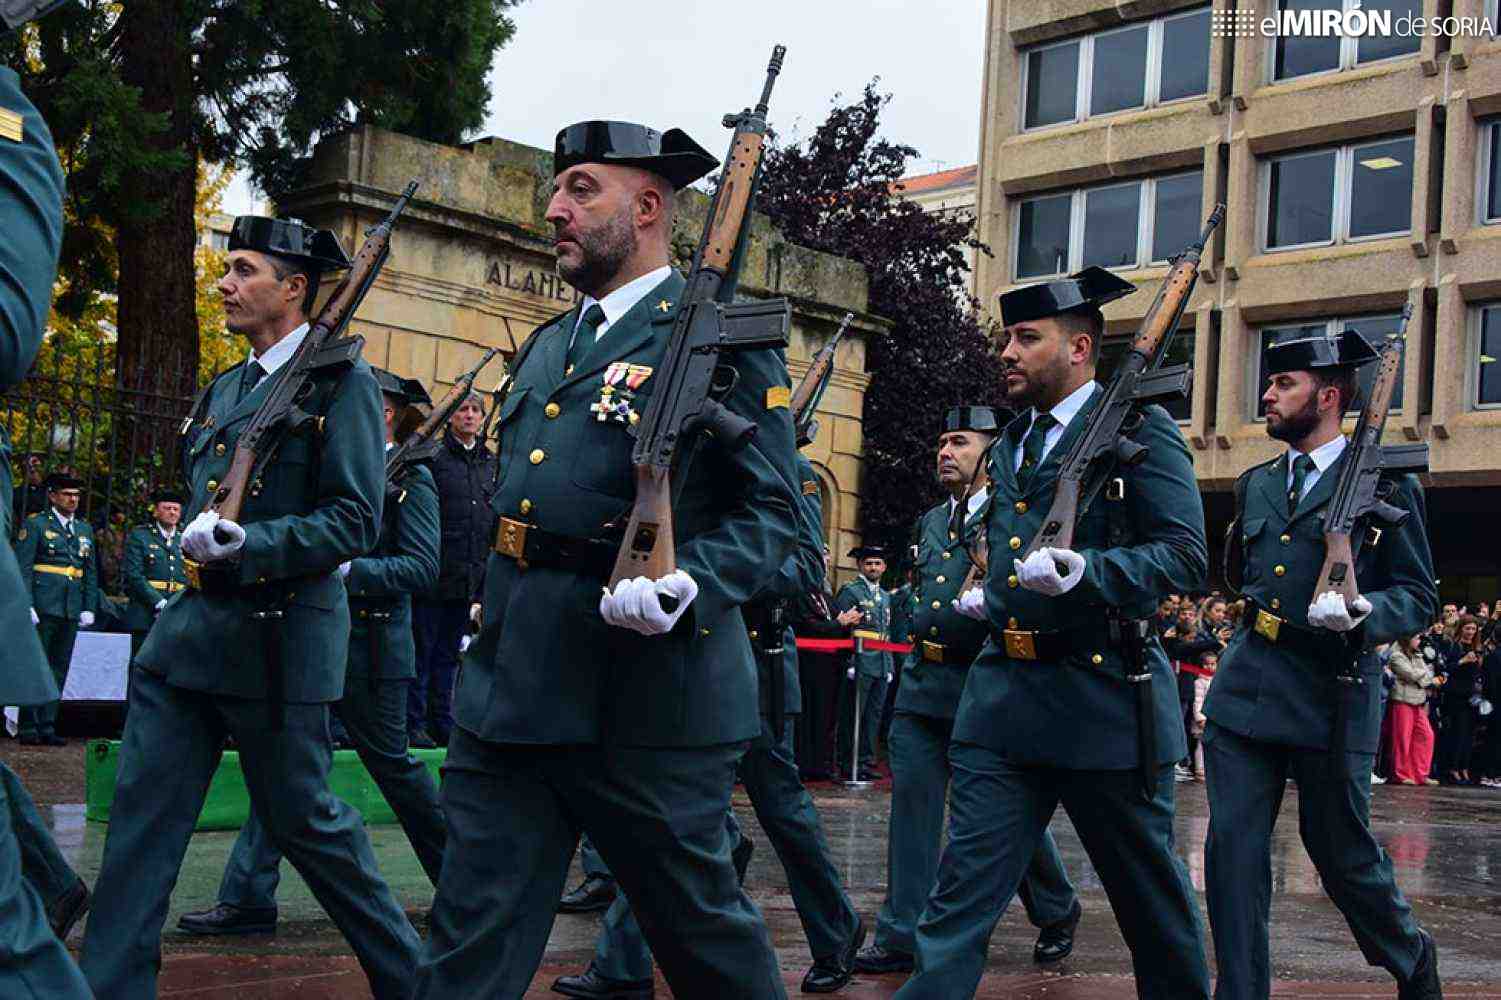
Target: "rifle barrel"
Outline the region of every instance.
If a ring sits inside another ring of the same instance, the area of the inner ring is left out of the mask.
[[[781,70],[786,50],[785,46],[777,44],[774,48],[768,67],[767,76],[760,99],[755,109],[755,113],[759,116],[764,117],[769,109],[769,101],[775,81]]]

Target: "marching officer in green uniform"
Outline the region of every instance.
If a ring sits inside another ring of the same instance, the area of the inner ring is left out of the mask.
[[[436,787],[425,765],[408,751],[405,712],[408,685],[415,676],[415,644],[411,618],[411,595],[430,590],[438,574],[439,519],[437,494],[429,468],[415,464],[387,489],[380,540],[373,552],[339,565],[348,592],[352,624],[344,693],[338,704],[338,713],[361,760],[395,814],[434,886],[441,871],[445,829]],[[216,935],[269,932],[275,929],[281,854],[253,812],[233,845],[214,907],[184,914],[177,925],[186,933]],[[407,406],[432,403],[422,384],[376,367],[374,373],[383,395],[387,452],[394,444],[394,433]]]
[[[172,596],[186,587],[187,581],[181,550],[180,520],[185,499],[180,490],[165,488],[152,493],[152,524],[136,527],[127,538],[124,550],[122,575],[128,603],[124,621],[131,634],[133,660],[161,610]]]
[[[850,774],[849,760],[858,757],[858,780],[875,780],[876,746],[886,688],[893,671],[892,653],[872,650],[851,652],[846,675],[848,683],[841,685],[842,701],[840,718],[849,725],[841,726],[849,742],[849,756],[840,767],[841,774]],[[860,575],[842,587],[836,596],[836,612],[859,610],[863,617],[852,633],[855,639],[886,641],[889,635],[892,613],[892,597],[879,583],[887,565],[884,548],[868,544],[851,549],[848,555],[858,561]],[[858,732],[854,732],[856,704],[859,710]],[[841,737],[839,754],[844,755],[846,739]]]
[[[182,546],[194,585],[170,598],[140,651],[93,913],[86,928],[82,964],[99,1000],[133,1000],[155,996],[167,902],[227,735],[235,739],[251,805],[273,844],[288,857],[354,949],[378,1000],[404,1000],[409,995],[419,939],[379,872],[359,813],[330,793],[329,705],[343,695],[352,615],[339,565],[370,552],[379,540],[384,490],[381,396],[367,363],[336,351],[313,357],[302,410],[310,417],[291,430],[247,492],[240,523],[203,510],[185,529]],[[322,270],[349,264],[334,235],[290,221],[240,216],[232,228],[225,276],[219,281],[228,327],[249,339],[250,357],[215,378],[200,395],[183,430],[184,468],[191,503],[206,506],[229,469],[237,441],[308,334],[308,315]]]
[[[960,406],[949,409],[938,441],[937,478],[950,495],[918,520],[910,652],[902,673],[889,745],[893,784],[888,839],[888,891],[877,921],[875,943],[857,957],[856,970],[869,973],[912,971],[915,927],[938,871],[945,806],[951,773],[949,753],[955,716],[970,667],[989,635],[985,624],[960,614],[952,605],[971,570],[970,546],[981,539],[990,490],[981,465],[999,426],[994,409],[987,406]],[[1074,929],[1083,912],[1051,834],[1046,831],[1018,889],[1031,922],[1042,930],[1033,955],[1038,962],[1058,961],[1072,952]]]
[[[755,659],[740,608],[768,582],[796,541],[796,464],[785,359],[779,350],[741,351],[722,361],[739,375],[724,404],[759,427],[751,444],[736,451],[706,446],[675,486],[676,571],[657,581],[634,577],[605,592],[634,496],[631,419],[662,386],[658,368],[687,283],[668,264],[675,191],[715,168],[716,160],[678,129],[661,132],[625,122],[586,122],[563,129],[556,140],[554,193],[548,207],[561,275],[584,295],[580,305],[539,328],[516,355],[510,393],[497,412],[501,479],[491,504],[502,520],[484,581],[483,626],[463,661],[442,795],[450,835],[415,996],[521,998],[540,962],[578,833],[586,832],[615,876],[675,994],[761,1000],[785,996],[766,925],[736,880],[726,826],[735,765],[760,732]]]
[[[815,960],[801,985],[804,993],[831,993],[849,984],[853,959],[866,933],[832,860],[812,798],[802,784],[792,748],[793,717],[802,710],[794,635],[774,602],[790,600],[822,585],[824,572],[822,513],[813,466],[799,453],[798,469],[801,480],[797,549],[787,556],[773,581],[743,610],[751,642],[757,653],[763,731],[739,762],[739,775],[759,821],[787,874],[789,891]],[[651,955],[624,896],[617,896],[602,922],[593,961],[582,975],[561,977],[552,988],[558,993],[587,1000],[650,1000],[653,994]],[[731,810],[726,815],[738,875],[743,879],[753,848]],[[775,628],[774,640],[767,642],[767,628]],[[781,698],[781,711],[774,708],[774,698]]]
[[[79,627],[92,627],[99,600],[94,534],[90,525],[77,516],[83,482],[71,476],[55,473],[46,479],[49,508],[28,518],[19,531],[15,551],[31,607],[31,617],[46,653],[59,692],[63,692]],[[26,744],[66,745],[66,741],[55,733],[58,701],[21,711],[19,740]]]
[[[1326,892],[1345,917],[1366,960],[1396,976],[1401,1000],[1437,1000],[1441,995],[1436,948],[1395,883],[1391,861],[1369,830],[1370,778],[1381,725],[1381,667],[1370,648],[1423,631],[1439,612],[1421,486],[1413,475],[1384,474],[1377,494],[1409,515],[1400,525],[1357,529],[1366,535],[1354,572],[1361,593],[1349,606],[1337,593],[1314,595],[1325,557],[1323,519],[1345,462],[1347,442],[1340,421],[1358,393],[1357,369],[1377,356],[1359,333],[1348,329],[1337,340],[1323,336],[1286,338],[1267,348],[1267,434],[1288,446],[1283,454],[1244,473],[1235,486],[1237,516],[1227,540],[1227,578],[1246,598],[1246,614],[1223,655],[1203,711],[1208,720],[1203,740],[1210,810],[1206,855],[1207,900],[1218,965],[1217,1000],[1264,1000],[1269,994],[1270,839],[1288,777],[1297,782],[1300,834]],[[1357,662],[1363,683],[1347,688],[1335,678],[1339,660]]]
[[[1186,751],[1173,674],[1156,639],[1131,644],[1163,593],[1198,589],[1207,570],[1202,505],[1189,454],[1174,420],[1159,406],[1147,406],[1135,440],[1149,450],[1139,464],[1113,469],[1113,486],[1078,519],[1073,549],[1043,548],[1022,561],[1022,549],[1040,529],[1053,497],[1060,466],[1103,393],[1094,380],[1104,325],[1099,306],[1134,290],[1133,285],[1096,266],[1071,277],[1017,289],[1000,296],[1007,397],[1018,413],[990,448],[987,471],[992,490],[986,527],[988,570],[984,587],[969,588],[954,604],[962,612],[987,623],[990,636],[967,675],[952,733],[949,838],[916,933],[916,972],[896,996],[942,1000],[973,996],[983,973],[991,931],[1020,885],[1059,804],[1066,810],[1100,878],[1132,955],[1138,997],[1206,1000],[1209,988],[1202,932],[1185,867],[1173,851],[1174,765]],[[1139,754],[1137,737],[1155,731],[1155,753]],[[1137,700],[1137,684],[1148,683],[1148,698]]]
[[[23,380],[42,344],[62,237],[64,180],[47,126],[21,89],[15,71],[0,65],[0,218],[5,220],[5,238],[0,240],[0,388],[8,389]],[[0,911],[6,915],[0,925],[0,996],[21,1000],[87,1000],[92,993],[67,951],[61,938],[87,905],[88,893],[62,859],[49,830],[14,772],[0,761]],[[8,637],[5,669],[0,670],[0,704],[17,705],[27,712],[55,703],[60,694],[29,612],[28,584],[9,545],[0,545],[0,633]],[[8,436],[0,426],[0,538],[9,538],[12,494]],[[9,0],[0,0],[2,28],[14,28],[37,11],[32,3],[21,4],[21,14]],[[53,883],[71,888],[66,896]]]

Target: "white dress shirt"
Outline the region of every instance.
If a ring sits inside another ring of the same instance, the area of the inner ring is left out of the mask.
[[[1299,500],[1307,495],[1324,472],[1339,459],[1347,444],[1347,440],[1342,434],[1311,451],[1308,456],[1314,461],[1315,468],[1307,473]],[[1293,464],[1297,457],[1302,453],[1290,448],[1287,457],[1287,491],[1291,491],[1294,475]]]
[[[968,501],[965,518],[966,521],[978,511],[988,497],[988,486],[977,490]],[[958,498],[951,496],[949,499],[948,512],[951,520],[958,502]]]
[[[1042,453],[1039,458],[1039,464],[1045,459],[1063,435],[1071,421],[1099,387],[1094,381],[1090,380],[1062,400],[1048,412],[1058,422],[1046,432]],[[1023,452],[1021,448],[1017,448],[1014,458],[1013,471],[1019,471],[1023,458]],[[1028,434],[1038,413],[1033,407],[1027,429]]]
[[[592,296],[586,296],[581,304],[574,331],[576,337],[583,316],[596,302],[604,313],[605,319],[595,332],[596,341],[600,338],[654,288],[667,278],[671,272],[670,266],[664,265],[625,284],[597,300]]]
[[[248,356],[247,362],[257,362],[265,372],[264,378],[273,374],[292,357],[309,331],[309,325],[304,323],[289,333],[258,357],[252,349]],[[247,388],[247,393],[259,384],[259,380]]]

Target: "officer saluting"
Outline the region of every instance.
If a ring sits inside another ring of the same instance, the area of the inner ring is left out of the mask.
[[[336,352],[311,359],[307,393],[298,406],[311,417],[291,430],[247,492],[240,524],[204,510],[186,529],[181,547],[210,589],[190,588],[172,595],[140,651],[94,909],[84,940],[82,965],[100,1000],[153,995],[160,962],[160,934],[169,895],[227,734],[235,738],[252,807],[275,846],[290,860],[355,950],[378,1000],[408,997],[419,939],[378,872],[361,816],[329,791],[328,705],[342,694],[350,631],[349,604],[338,566],[371,550],[378,541],[384,488],[382,413],[379,390],[366,362]],[[236,443],[309,332],[308,316],[322,270],[349,264],[334,235],[289,221],[246,216],[233,223],[225,274],[219,282],[229,328],[250,341],[250,357],[215,378],[200,396],[183,431],[184,471],[193,505],[206,506],[228,471]]]
[[[999,427],[994,410],[987,406],[958,406],[949,410],[937,442],[937,478],[951,495],[919,518],[911,605],[913,649],[903,669],[889,743],[893,785],[889,820],[888,891],[877,921],[875,944],[858,955],[856,970],[869,973],[912,971],[915,928],[938,870],[944,812],[951,772],[949,755],[954,719],[969,670],[989,634],[986,626],[951,607],[971,569],[970,544],[982,536],[990,489],[981,466]],[[1031,922],[1044,930],[1033,952],[1038,962],[1059,961],[1072,951],[1074,930],[1082,910],[1051,835],[1046,830],[1019,889]],[[961,502],[966,510],[955,518]]]
[[[28,517],[19,531],[15,551],[31,606],[31,616],[48,658],[59,693],[63,691],[79,627],[92,627],[99,601],[95,541],[91,526],[77,516],[83,482],[69,475],[54,474],[47,477],[48,509]],[[58,701],[21,711],[19,740],[24,744],[65,745],[66,741],[55,733]]]
[[[136,655],[160,612],[172,595],[185,588],[187,583],[181,550],[181,533],[178,529],[185,498],[179,489],[165,488],[152,493],[152,523],[134,528],[125,542],[122,573],[128,603],[125,619],[132,641],[132,660]]]
[[[482,628],[462,663],[442,796],[450,832],[415,996],[521,998],[540,962],[574,845],[585,831],[619,882],[670,985],[679,996],[760,999],[785,995],[767,929],[735,878],[726,827],[735,763],[761,729],[754,656],[739,608],[767,583],[795,542],[796,465],[785,361],[778,350],[744,350],[722,360],[739,374],[724,404],[759,428],[752,442],[739,450],[708,446],[673,484],[681,499],[673,511],[678,571],[660,580],[626,579],[604,595],[635,493],[630,427],[662,380],[656,377],[687,282],[668,265],[675,192],[715,168],[716,160],[678,129],[661,132],[625,122],[585,122],[562,129],[556,140],[554,192],[548,207],[562,277],[585,295],[579,306],[539,328],[517,354],[509,395],[496,413],[501,479],[491,503],[501,523],[484,581]]]
[[[1203,710],[1208,720],[1203,741],[1211,815],[1206,850],[1207,899],[1219,970],[1217,1000],[1255,1000],[1269,996],[1270,839],[1287,777],[1297,781],[1302,840],[1328,894],[1348,921],[1365,958],[1396,976],[1401,1000],[1428,1000],[1441,996],[1434,940],[1418,926],[1394,878],[1391,862],[1369,830],[1370,777],[1380,730],[1381,668],[1369,648],[1417,633],[1434,621],[1438,608],[1421,488],[1414,476],[1384,474],[1379,496],[1410,515],[1400,525],[1369,533],[1354,570],[1361,595],[1348,605],[1338,594],[1313,595],[1325,558],[1323,518],[1348,455],[1340,421],[1357,394],[1357,369],[1377,356],[1357,331],[1347,330],[1336,340],[1322,336],[1285,339],[1267,348],[1266,432],[1288,446],[1284,454],[1243,474],[1235,486],[1237,517],[1227,542],[1228,575],[1248,601],[1241,627],[1225,651]],[[1347,694],[1335,678],[1336,664],[1359,655],[1363,682],[1348,705],[1343,734],[1335,735],[1336,705]]]
[[[1059,804],[1067,811],[1100,877],[1131,953],[1139,997],[1208,998],[1202,934],[1185,868],[1173,852],[1174,785],[1170,769],[1186,752],[1172,672],[1159,644],[1144,650],[1152,687],[1147,721],[1158,732],[1153,791],[1138,774],[1138,702],[1126,675],[1138,672],[1111,616],[1147,619],[1164,591],[1185,592],[1202,585],[1207,560],[1201,501],[1187,449],[1173,420],[1159,406],[1147,406],[1135,440],[1149,450],[1140,464],[1113,470],[1118,482],[1079,519],[1073,550],[1043,548],[1023,562],[1020,550],[1039,531],[1055,490],[1058,469],[1103,393],[1094,380],[1104,325],[1099,306],[1134,290],[1134,286],[1097,267],[1065,279],[1021,288],[1000,296],[1007,399],[1020,411],[989,451],[988,577],[955,602],[963,612],[988,621],[990,636],[968,674],[957,712],[949,757],[953,769],[949,837],[932,892],[917,928],[917,973],[896,996],[942,1000],[973,996],[982,974],[991,931],[1018,887]]]
[[[876,745],[887,684],[893,672],[892,656],[890,651],[852,651],[846,676],[852,683],[841,685],[841,717],[851,727],[844,730],[848,738],[850,757],[858,760],[858,776],[860,781],[875,780]],[[887,567],[885,549],[879,546],[866,545],[852,548],[847,555],[857,561],[860,575],[843,586],[836,596],[836,612],[860,611],[862,617],[851,634],[858,639],[884,641],[888,639],[892,614],[892,597],[879,583]],[[853,732],[856,703],[859,708],[859,732]],[[839,770],[847,775],[850,769],[847,760]],[[846,739],[840,739],[840,754],[844,753]]]

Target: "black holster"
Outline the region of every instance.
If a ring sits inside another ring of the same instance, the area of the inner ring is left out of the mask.
[[[283,731],[285,725],[285,677],[283,657],[283,624],[286,612],[280,606],[269,606],[250,614],[251,618],[261,624],[261,638],[264,662],[266,666],[266,683],[268,710],[268,730],[275,732]]]
[[[746,604],[743,611],[748,629],[758,636],[753,642],[758,665],[766,672],[768,697],[767,717],[772,733],[774,743],[780,742],[785,722],[785,705],[786,689],[783,659],[785,651],[786,602],[780,598]]]
[[[1156,797],[1158,768],[1156,760],[1157,738],[1151,667],[1147,653],[1152,624],[1149,619],[1122,618],[1111,615],[1108,619],[1111,642],[1122,654],[1125,664],[1124,681],[1134,689],[1137,729],[1138,774],[1143,800],[1150,802]]]

